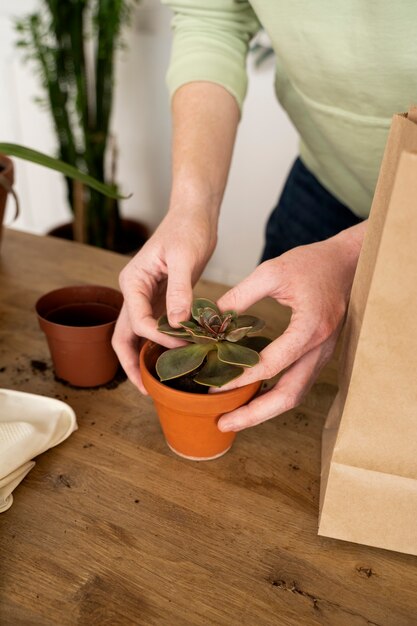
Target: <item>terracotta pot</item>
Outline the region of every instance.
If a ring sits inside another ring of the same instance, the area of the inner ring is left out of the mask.
[[[0,155],[0,174],[6,178],[12,186],[14,182],[14,169],[12,160],[4,155]],[[2,227],[6,204],[8,196],[8,192],[0,183],[0,242],[2,235]]]
[[[57,377],[77,387],[94,387],[107,383],[114,378],[118,368],[118,359],[111,345],[111,340],[115,324],[123,302],[123,295],[115,289],[102,286],[83,285],[60,288],[45,294],[36,302],[36,310],[40,326],[46,336]]]
[[[114,247],[114,251],[123,254],[130,254],[134,253],[140,249],[149,237],[149,229],[143,224],[133,220],[123,218],[120,221],[120,229]],[[48,235],[68,240],[73,240],[73,223],[66,223],[55,228],[49,231]]]
[[[223,433],[217,428],[217,423],[221,415],[247,403],[256,393],[261,385],[260,381],[229,391],[207,394],[190,393],[176,390],[161,383],[156,377],[155,366],[158,357],[166,349],[148,340],[143,347],[140,354],[140,367],[143,382],[155,405],[166,441],[171,450],[180,456],[192,460],[210,460],[218,458],[227,452],[232,446],[236,433],[232,432]]]

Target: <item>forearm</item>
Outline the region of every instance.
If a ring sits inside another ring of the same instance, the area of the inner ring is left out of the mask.
[[[170,211],[182,212],[196,211],[206,213],[212,225],[217,225],[218,214],[227,180],[240,113],[235,99],[226,89],[216,84],[207,82],[191,82],[178,89],[173,98],[172,107],[173,130],[172,151],[172,188],[170,204]]]

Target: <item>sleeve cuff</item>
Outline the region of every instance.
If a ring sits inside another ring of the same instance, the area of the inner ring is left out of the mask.
[[[248,80],[247,81],[246,67],[242,67],[241,63],[220,54],[214,51],[206,51],[204,52],[195,52],[187,56],[183,56],[172,60],[168,70],[166,80],[170,96],[172,98],[176,90],[183,85],[191,82],[200,81],[206,81],[215,83],[222,86],[235,98],[241,112],[246,93]]]

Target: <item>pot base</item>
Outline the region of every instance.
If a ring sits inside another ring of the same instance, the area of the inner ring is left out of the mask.
[[[167,445],[170,449],[173,452],[177,455],[188,460],[197,461],[208,461],[217,459],[221,457],[227,453],[231,448],[233,446],[230,446],[223,451],[213,456],[207,457],[201,457],[189,456],[181,453],[176,450],[166,441]]]

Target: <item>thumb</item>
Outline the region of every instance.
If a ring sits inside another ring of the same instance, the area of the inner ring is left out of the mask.
[[[189,319],[190,315],[192,300],[192,287],[191,270],[190,265],[186,263],[185,259],[182,257],[171,264],[168,276],[166,300],[167,312],[169,323],[173,326],[178,326],[179,322]]]
[[[264,263],[255,269],[252,273],[239,283],[224,294],[216,303],[221,311],[230,310],[235,310],[239,313],[244,311],[252,305],[270,294],[271,288],[271,281],[268,277],[269,272],[266,273]]]

